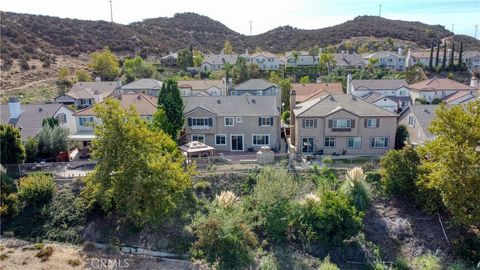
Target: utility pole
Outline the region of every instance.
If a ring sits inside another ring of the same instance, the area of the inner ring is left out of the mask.
[[[475,26],[474,24],[475,30],[475,40],[477,37],[478,24],[476,24]]]
[[[252,35],[252,21],[250,21],[250,35]]]
[[[454,32],[454,28],[455,24],[452,24],[452,32]]]
[[[382,5],[383,4],[379,4],[379,17],[381,17]]]
[[[113,22],[113,15],[112,4],[112,0],[109,0],[110,6],[111,20],[112,24]]]

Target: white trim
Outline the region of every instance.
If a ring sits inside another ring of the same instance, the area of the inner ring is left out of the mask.
[[[390,137],[388,136],[372,136],[371,138],[370,136],[369,144],[369,148],[374,149],[388,149],[390,145]],[[378,138],[386,138],[387,140],[387,146],[385,147],[380,147],[372,146],[372,139],[374,140]]]
[[[226,146],[227,144],[227,139],[229,137],[225,134],[215,134],[214,137],[214,145],[217,146]],[[225,144],[217,144],[217,139],[216,141],[217,136],[224,136],[225,138]]]
[[[235,125],[235,117],[231,116],[228,116],[224,117],[224,126],[227,127],[234,127]],[[232,119],[232,125],[227,125],[227,119]]]
[[[378,128],[379,124],[379,118],[367,118],[367,128]],[[375,120],[375,126],[370,126],[369,124],[369,120]]]
[[[238,116],[236,117],[235,118],[236,123],[242,123],[243,122],[243,118],[240,116],[239,118]]]
[[[204,135],[206,134],[198,134],[194,133],[196,134],[191,134],[191,141],[194,141],[193,136],[198,136],[196,137],[201,136],[203,136],[203,141],[195,140],[197,141],[205,143],[206,136]]]
[[[245,151],[245,142],[244,144],[245,138],[244,134],[231,134],[230,137],[230,150],[233,152],[241,152]],[[232,137],[235,136],[242,136],[242,150],[233,150]]]
[[[346,139],[346,148],[349,149],[361,149],[362,147],[362,137],[360,136],[347,136]],[[349,147],[348,144],[348,140],[351,138],[358,138],[360,139],[360,143],[359,147]]]
[[[314,128],[315,124],[315,119],[309,118],[305,119],[302,120],[306,121],[304,123],[304,128],[309,129],[310,129]],[[307,121],[308,122],[311,121],[311,125],[307,125]]]
[[[270,134],[252,134],[252,146],[270,146]],[[257,136],[264,136],[268,137],[268,144],[255,144],[254,141],[254,137]]]
[[[316,137],[314,136],[308,136],[304,137],[301,137],[300,153],[301,152],[303,154],[313,154],[315,151],[315,147]],[[305,139],[313,139],[312,152],[304,152],[303,149],[303,140]]]
[[[325,136],[323,139],[323,147],[326,148],[332,149],[336,148],[336,137],[334,136]],[[325,142],[326,140],[326,138],[333,138],[334,145],[332,146],[326,146]]]

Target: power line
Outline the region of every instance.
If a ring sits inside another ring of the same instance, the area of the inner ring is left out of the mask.
[[[112,4],[112,0],[109,0],[110,6],[111,20],[112,24],[113,22],[113,13]]]

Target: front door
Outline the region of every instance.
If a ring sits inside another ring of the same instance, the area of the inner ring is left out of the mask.
[[[243,135],[231,135],[231,150],[234,151],[243,151]]]

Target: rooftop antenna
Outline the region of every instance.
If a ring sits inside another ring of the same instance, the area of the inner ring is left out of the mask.
[[[382,8],[382,4],[379,4],[379,17],[381,17]]]
[[[476,24],[475,26],[474,24],[475,30],[475,40],[477,37],[478,24]]]
[[[252,35],[252,21],[250,21],[250,35]]]
[[[113,22],[113,15],[112,4],[112,0],[109,0],[110,6],[111,20],[112,24]]]

